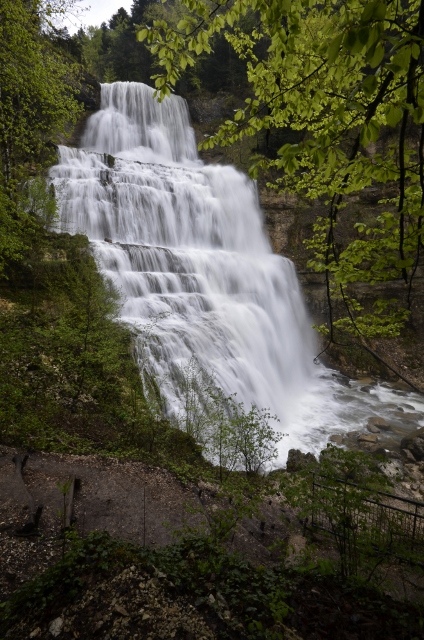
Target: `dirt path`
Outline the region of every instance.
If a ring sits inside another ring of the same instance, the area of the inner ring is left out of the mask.
[[[0,564],[4,570],[0,572],[0,601],[20,585],[60,558],[62,551],[61,531],[63,506],[63,496],[59,485],[64,483],[74,474],[81,483],[74,500],[75,528],[81,537],[94,530],[105,530],[113,536],[142,545],[155,547],[167,545],[175,541],[174,532],[182,528],[185,523],[191,526],[207,526],[196,486],[183,487],[174,475],[166,470],[131,461],[121,462],[115,459],[104,459],[94,456],[79,456],[41,453],[31,453],[23,471],[26,492],[16,474],[12,459],[18,450],[0,446]],[[247,558],[256,563],[268,563],[273,561],[274,555],[268,548],[277,541],[287,538],[287,521],[282,520],[281,508],[278,498],[271,498],[262,506],[260,518],[247,519],[239,527],[230,547],[239,551]],[[39,525],[39,536],[17,537],[14,533],[29,520],[28,491],[32,497],[35,505],[43,504],[43,510]],[[213,507],[214,491],[210,488],[202,486],[202,501]],[[189,513],[186,506],[197,512]]]

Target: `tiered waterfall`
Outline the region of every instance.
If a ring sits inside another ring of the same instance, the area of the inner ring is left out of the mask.
[[[228,166],[204,166],[197,157],[194,133],[190,126],[186,102],[175,96],[158,103],[153,97],[153,89],[140,83],[118,83],[102,85],[101,110],[89,118],[80,149],[60,147],[60,162],[50,171],[61,200],[61,231],[87,233],[100,268],[122,294],[122,318],[140,331],[140,359],[159,380],[168,380],[163,387],[170,413],[179,409],[179,391],[172,383],[174,369],[185,365],[193,356],[213,374],[226,394],[233,394],[248,407],[253,403],[278,415],[284,428],[311,377],[312,357],[312,336],[293,265],[289,260],[273,254],[265,234],[255,186],[243,174]],[[155,326],[149,340],[142,328]]]

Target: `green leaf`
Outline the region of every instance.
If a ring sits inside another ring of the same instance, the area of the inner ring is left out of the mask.
[[[369,137],[372,142],[376,142],[378,140],[380,128],[380,125],[377,120],[373,119],[368,123],[369,135]]]
[[[147,38],[149,31],[150,30],[146,28],[139,31],[138,30],[136,35],[137,41],[143,41]]]
[[[416,124],[420,124],[424,123],[424,109],[421,105],[412,112],[412,116],[414,121]]]
[[[342,33],[338,34],[333,40],[329,46],[327,51],[328,63],[333,64],[337,58],[339,53],[340,48],[344,35],[343,31]]]
[[[367,125],[363,125],[361,129],[360,136],[360,144],[365,148],[367,147],[370,140],[370,135],[369,130]]]
[[[411,50],[411,54],[414,59],[418,60],[419,57],[421,52],[421,47],[417,44],[419,43],[414,42],[412,45]]]
[[[386,14],[387,8],[386,2],[383,0],[374,0],[367,4],[364,9],[360,19],[361,23],[367,23],[373,20],[383,20]]]
[[[405,70],[408,68],[410,62],[411,56],[411,46],[405,46],[392,58],[391,63]]]
[[[384,20],[387,10],[387,5],[385,1],[386,0],[378,0],[375,4],[375,6],[372,17],[376,20]]]
[[[359,29],[358,34],[358,38],[361,44],[364,46],[368,43],[370,36],[370,29],[367,27],[363,27]]]
[[[373,75],[368,75],[362,83],[362,88],[366,96],[369,97],[374,93],[377,88],[378,84],[377,76]]]
[[[390,105],[390,106],[386,112],[386,121],[389,126],[394,127],[398,124],[402,117],[403,111],[399,107],[392,105]]]
[[[343,44],[346,49],[351,51],[355,45],[357,41],[357,33],[356,29],[351,28],[346,34],[344,38]]]
[[[378,42],[375,48],[374,53],[372,57],[369,61],[370,66],[373,68],[378,67],[384,58],[385,50],[381,42]]]

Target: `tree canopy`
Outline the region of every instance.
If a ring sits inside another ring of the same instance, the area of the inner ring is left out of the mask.
[[[159,98],[168,95],[197,57],[212,53],[215,36],[222,33],[239,58],[245,61],[251,93],[242,107],[200,146],[205,149],[218,145],[228,145],[262,131],[290,129],[298,134],[296,143],[283,144],[276,157],[255,156],[250,170],[254,178],[262,171],[272,188],[299,193],[312,199],[324,198],[328,205],[328,216],[317,219],[309,246],[313,254],[308,266],[326,275],[330,314],[330,326],[321,328],[333,341],[335,327],[364,341],[368,338],[395,336],[408,317],[413,294],[413,283],[423,246],[424,187],[424,2],[420,0],[323,0],[179,0],[187,12],[175,28],[163,20],[155,21],[153,27],[138,30],[138,40],[146,42],[158,61],[160,72],[154,78]],[[346,201],[359,191],[372,185],[377,186],[387,195],[371,218],[356,221],[347,241],[339,232],[339,224]],[[355,283],[376,283],[403,279],[406,286],[405,304],[388,299],[378,300],[372,310],[365,310],[355,296]],[[333,305],[339,299],[346,312],[336,319],[332,315]]]
[[[64,3],[43,5],[39,0],[3,0],[0,18],[0,240],[0,275],[7,261],[18,257],[28,238],[35,217],[27,213],[21,201],[23,185],[38,170],[51,160],[54,149],[52,144],[76,118],[81,108],[74,99],[77,83],[76,68],[54,45],[44,28],[56,9],[60,14]]]

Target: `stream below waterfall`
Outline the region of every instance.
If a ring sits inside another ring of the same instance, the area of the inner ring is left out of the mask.
[[[61,207],[60,231],[87,234],[100,269],[122,295],[122,319],[140,334],[137,352],[140,363],[161,382],[168,413],[179,413],[183,399],[174,374],[194,358],[211,373],[226,395],[232,394],[249,409],[252,403],[280,417],[275,427],[283,432],[277,464],[285,464],[289,448],[320,452],[331,435],[364,430],[369,416],[384,417],[393,427],[380,435],[383,446],[391,447],[404,434],[424,424],[424,396],[395,389],[384,383],[368,385],[353,381],[345,382],[335,372],[312,363],[317,350],[293,264],[289,260],[273,254],[263,228],[263,220],[254,184],[232,167],[205,165],[197,158],[195,139],[184,100],[175,96],[157,104],[150,86],[120,82],[101,86],[101,110],[89,117],[79,149],[60,146],[58,163],[50,172]]]

